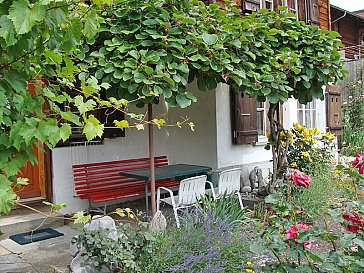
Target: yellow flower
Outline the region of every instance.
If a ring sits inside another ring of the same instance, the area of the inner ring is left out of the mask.
[[[249,261],[245,263],[249,266],[252,265],[252,262]]]
[[[309,158],[310,156],[311,155],[307,152],[303,152],[300,154],[304,157],[305,157]]]
[[[255,272],[251,269],[246,269],[246,272]]]
[[[298,166],[296,162],[294,162],[290,164],[292,168],[297,168]]]
[[[327,132],[327,133],[322,134],[322,137],[327,139],[330,140],[334,140],[335,138],[335,137],[331,132]]]
[[[321,133],[320,129],[316,128],[311,128],[310,130],[310,134],[313,135],[319,135]]]

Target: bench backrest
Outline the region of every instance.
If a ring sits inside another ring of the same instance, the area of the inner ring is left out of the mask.
[[[150,158],[137,158],[133,159],[122,160],[102,162],[72,165],[74,177],[75,188],[77,195],[81,198],[88,198],[92,197],[93,193],[96,194],[101,191],[111,191],[122,187],[133,186],[144,183],[146,183],[138,179],[125,177],[119,175],[119,171],[125,171],[149,168]],[[157,156],[155,159],[155,167],[164,166],[168,165],[168,160],[167,156]]]

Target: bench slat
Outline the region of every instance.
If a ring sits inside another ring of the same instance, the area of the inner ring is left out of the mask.
[[[78,164],[72,166],[74,176],[75,188],[77,195],[82,199],[90,199],[93,203],[110,201],[120,199],[138,196],[145,196],[145,181],[118,175],[120,171],[136,170],[149,168],[150,160],[149,158],[137,158],[133,159],[100,162],[92,163]],[[179,186],[179,182],[174,181],[170,179],[156,180],[156,187],[163,186],[175,188]],[[155,167],[166,166],[168,165],[168,156],[157,156],[155,159]],[[150,185],[148,185],[148,189],[150,192]]]

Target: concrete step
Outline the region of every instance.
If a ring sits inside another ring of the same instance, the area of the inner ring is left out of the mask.
[[[28,210],[13,210],[10,215],[4,216],[0,216],[0,231],[5,234],[0,236],[0,239],[4,239],[9,237],[11,235],[24,232],[28,232],[38,228],[55,227],[59,227],[64,225],[64,220],[57,218],[47,218],[43,215],[39,213]],[[62,216],[61,214],[57,214],[54,216]]]

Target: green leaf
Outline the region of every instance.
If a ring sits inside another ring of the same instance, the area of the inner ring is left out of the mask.
[[[268,195],[265,199],[265,203],[270,204],[274,204],[278,203],[281,199],[281,197],[277,194],[272,194]]]
[[[15,28],[11,20],[5,15],[4,15],[0,17],[0,37],[4,38],[5,42],[6,42],[7,46],[11,46],[17,43]]]
[[[96,119],[94,115],[89,115],[87,119],[85,121],[85,125],[83,131],[83,132],[86,136],[87,140],[89,141],[93,139],[98,136],[99,137],[101,137],[103,133],[104,129],[104,125],[100,123],[101,122],[97,119]]]
[[[72,218],[76,219],[74,221],[75,224],[83,224],[83,225],[90,221],[91,220],[91,216],[90,214],[84,215],[84,212],[83,211],[79,211],[75,213]]]
[[[182,21],[183,23],[187,24],[194,25],[196,24],[196,20],[194,18],[188,17],[184,17]]]
[[[72,133],[72,129],[70,125],[66,123],[62,125],[59,131],[61,139],[64,141],[65,141],[69,138]]]
[[[176,95],[176,100],[178,104],[181,108],[185,108],[191,105],[191,100],[189,99],[184,95],[178,95],[177,97]]]
[[[89,39],[93,38],[97,33],[98,31],[99,26],[98,17],[97,13],[95,9],[94,9],[89,12],[87,17],[85,21],[84,32],[86,37]]]
[[[80,126],[81,125],[79,116],[69,111],[67,112],[61,112],[61,116],[62,118],[75,124],[76,125]]]
[[[90,99],[85,102],[83,102],[83,97],[79,95],[75,97],[75,102],[74,100],[75,105],[80,113],[80,114],[84,114],[89,111],[94,109],[95,105],[96,107],[96,102],[94,100]]]
[[[24,34],[29,32],[35,24],[35,22],[43,20],[47,8],[39,3],[35,3],[31,9],[28,0],[18,0],[13,2],[13,3],[9,9],[9,13],[8,17],[13,21],[15,29],[18,34]]]
[[[203,33],[202,38],[205,43],[209,45],[211,45],[215,44],[218,40],[218,36],[215,34],[213,34]]]
[[[112,121],[114,122],[115,126],[116,126],[123,129],[124,128],[129,128],[129,122],[127,120],[123,120],[119,121],[117,120]]]

